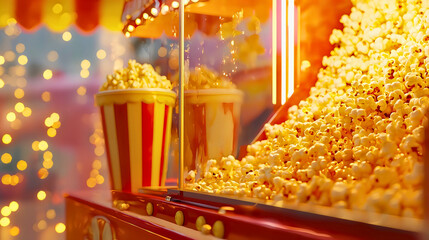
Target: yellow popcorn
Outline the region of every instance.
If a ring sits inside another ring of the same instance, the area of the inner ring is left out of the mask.
[[[123,89],[138,88],[155,88],[172,89],[171,82],[164,76],[160,76],[154,69],[150,64],[140,64],[133,60],[129,60],[128,67],[123,69],[117,70],[112,74],[107,76],[107,80],[100,89],[100,91],[111,90]]]
[[[196,67],[193,71],[189,73],[189,77],[185,83],[185,90],[198,89],[207,89],[216,88],[229,89],[236,88],[235,84],[231,82],[231,80],[218,74],[204,65],[200,66],[201,67]]]
[[[424,126],[428,121],[425,113],[429,107],[429,5],[427,1],[411,0],[407,1],[393,0],[372,1],[352,0],[354,5],[350,14],[342,17],[340,21],[344,24],[344,30],[334,30],[329,41],[337,47],[323,59],[324,68],[320,69],[317,82],[310,92],[310,96],[288,110],[288,120],[280,124],[264,126],[267,139],[247,146],[247,154],[241,161],[229,156],[218,161],[212,160],[209,167],[204,169],[208,176],[188,181],[187,188],[200,191],[253,197],[261,199],[288,202],[297,202],[370,211],[417,218],[423,218],[423,156]]]

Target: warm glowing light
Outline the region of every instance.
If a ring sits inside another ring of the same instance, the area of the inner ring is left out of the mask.
[[[98,146],[94,149],[94,152],[97,157],[98,156],[102,156],[104,153],[104,147],[100,145]]]
[[[295,25],[295,18],[294,14],[295,10],[294,2],[293,0],[289,0],[287,4],[287,12],[288,20],[287,18],[288,24],[287,22],[288,37],[287,41],[288,45],[287,47],[288,49],[288,56],[287,63],[288,61],[288,66],[287,91],[287,98],[288,98],[293,94],[294,90],[294,61],[295,57],[294,53],[295,41],[295,29],[294,31]],[[282,97],[282,104],[286,103],[286,99],[283,99],[283,95]],[[286,18],[281,18],[284,19]]]
[[[55,230],[57,233],[63,233],[66,229],[66,227],[64,223],[58,223],[57,225],[56,223]]]
[[[52,152],[48,151],[46,151],[43,155],[44,160],[52,160],[53,156]]]
[[[11,214],[11,210],[10,210],[9,206],[6,206],[2,208],[0,212],[1,212],[2,215],[7,217],[8,216]]]
[[[35,151],[39,151],[40,150],[39,147],[39,141],[33,141],[32,145],[32,149]]]
[[[27,168],[27,164],[26,161],[22,160],[18,161],[17,165],[17,169],[21,171],[23,171]]]
[[[47,135],[50,137],[55,137],[57,133],[56,129],[54,128],[49,128],[47,131]]]
[[[46,229],[47,225],[47,222],[45,220],[41,220],[37,225],[37,226],[39,230],[43,230]]]
[[[61,122],[59,121],[58,121],[54,123],[52,127],[56,129],[57,129],[61,126]]]
[[[18,78],[16,81],[17,86],[21,88],[27,87],[26,86],[27,84],[27,80],[24,78]]]
[[[172,7],[174,8],[178,8],[179,6],[179,2],[175,1],[172,2]]]
[[[23,111],[25,107],[23,103],[22,102],[18,102],[17,104],[16,102],[14,109],[15,107],[15,111],[19,113],[23,112]]]
[[[99,175],[99,171],[95,169],[92,169],[90,173],[90,177],[94,178]]]
[[[23,98],[25,94],[23,89],[19,88],[17,88],[14,92],[14,96],[18,99],[19,99]]]
[[[16,49],[17,53],[21,53],[25,51],[25,45],[21,43],[19,43],[16,45]]]
[[[105,58],[106,57],[106,53],[105,50],[101,49],[99,50],[98,50],[96,54],[97,58],[101,60]]]
[[[4,134],[2,138],[2,142],[5,144],[10,144],[12,142],[12,138],[10,134]]]
[[[1,160],[4,164],[8,164],[12,161],[12,157],[11,154],[8,153],[4,153],[3,155],[2,153]]]
[[[154,8],[151,9],[151,13],[153,16],[157,16],[158,14],[158,9]]]
[[[15,236],[19,235],[20,231],[19,227],[16,226],[12,227],[9,231],[9,232],[11,236]]]
[[[7,113],[6,117],[7,121],[12,122],[16,120],[16,114],[14,112],[11,112]]]
[[[91,65],[90,61],[86,59],[85,59],[81,61],[81,68],[84,69],[88,69]]]
[[[10,62],[14,61],[16,56],[14,52],[12,51],[6,51],[4,54],[4,56],[5,60]]]
[[[38,192],[37,195],[38,200],[42,201],[43,200],[46,198],[46,192],[42,190]]]
[[[130,33],[128,32],[126,32],[125,35],[125,37],[129,38],[130,37]]]
[[[4,185],[9,185],[11,182],[11,176],[8,174],[4,174],[6,175],[3,175],[1,180]]]
[[[46,91],[42,93],[41,97],[44,102],[49,102],[50,100],[50,92]]]
[[[168,13],[169,9],[170,8],[166,5],[163,5],[161,9],[161,14],[165,15],[166,14]]]
[[[98,170],[101,169],[102,165],[101,166],[101,161],[97,159],[98,160],[94,160],[92,166],[93,168]]]
[[[18,57],[18,63],[21,65],[26,65],[28,61],[28,60],[27,56],[23,55],[22,55]]]
[[[41,151],[45,151],[48,147],[48,143],[45,141],[43,140],[39,142],[39,148]]]
[[[142,18],[146,20],[150,17],[149,16],[147,13],[143,13],[142,17],[144,17]]]
[[[57,52],[53,50],[54,51],[50,51],[47,56],[47,59],[51,62],[55,62],[58,58],[58,54]]]
[[[87,181],[87,185],[90,189],[91,188],[95,187],[97,182],[95,178],[89,178]]]
[[[87,90],[86,89],[84,86],[80,86],[77,90],[78,95],[82,95],[81,96],[85,95]]]
[[[53,164],[53,161],[49,161],[51,160],[47,161],[44,161],[42,164],[44,168],[48,169],[52,168]]]
[[[0,88],[3,88],[5,84],[3,80],[1,78],[0,80]]]
[[[31,108],[27,107],[25,107],[23,112],[22,113],[24,117],[28,117],[31,116],[32,112]]]
[[[129,32],[130,32],[134,31],[135,27],[132,25],[128,25],[128,27],[127,28]]]
[[[10,219],[8,217],[4,217],[0,219],[0,226],[5,227],[9,225],[10,223]]]
[[[47,169],[44,168],[40,168],[42,169],[39,169],[38,173],[38,177],[41,179],[44,179],[48,177],[49,173]]]
[[[16,212],[19,208],[19,204],[15,201],[13,201],[9,204],[9,208],[10,208],[12,212]]]
[[[45,126],[50,127],[53,125],[54,121],[53,122],[52,118],[49,117],[45,119]]]
[[[56,217],[56,213],[54,209],[49,209],[46,213],[46,217],[49,219],[54,219]]]
[[[2,56],[0,56],[0,65],[3,65],[5,62],[5,58]]]
[[[63,7],[60,3],[56,3],[52,8],[53,13],[58,14],[59,14],[63,11]]]
[[[116,69],[120,69],[124,67],[123,66],[124,63],[122,59],[119,58],[115,60],[114,63],[113,67],[116,71]]]
[[[62,34],[62,39],[67,42],[68,40],[69,42],[72,38],[72,34],[69,32],[67,31]]]
[[[97,184],[101,184],[104,183],[104,177],[101,175],[97,175],[95,179],[96,179]]]
[[[51,79],[53,75],[52,70],[48,69],[46,69],[43,73],[43,77],[47,80]]]
[[[87,69],[82,69],[80,73],[80,76],[83,78],[88,78],[90,73]]]
[[[140,23],[142,22],[140,18],[136,18],[135,20],[135,24],[138,25],[142,24]]]

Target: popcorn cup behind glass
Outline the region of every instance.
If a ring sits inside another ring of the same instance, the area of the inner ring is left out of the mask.
[[[176,95],[173,91],[164,89],[153,88],[151,89],[136,89],[114,90],[103,91],[96,94],[96,104],[100,107],[111,183],[111,189],[118,190],[136,192],[142,187],[155,187],[164,186],[166,177],[168,160],[168,155],[171,133],[172,110],[175,103]]]
[[[184,153],[185,161],[184,167],[185,173],[196,168],[198,177],[201,169],[209,159],[219,159],[222,157],[230,155],[236,155],[237,151],[239,125],[240,123],[240,113],[243,96],[242,91],[235,89],[203,89],[199,90],[185,90],[185,137]]]

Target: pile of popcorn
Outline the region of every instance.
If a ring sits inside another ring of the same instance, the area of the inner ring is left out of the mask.
[[[236,86],[227,78],[221,76],[205,66],[206,65],[199,66],[189,73],[189,77],[185,85],[185,90],[198,89],[205,89],[218,88],[227,89],[236,88]]]
[[[195,171],[190,171],[186,176],[187,188],[199,191],[250,197],[268,200],[305,203],[419,218],[423,217],[423,155],[424,126],[428,123],[425,113],[429,106],[429,2],[420,0],[382,0],[378,1],[354,0],[350,15],[344,15],[340,20],[344,26],[344,30],[334,30],[329,40],[335,47],[330,56],[323,58],[324,67],[320,70],[317,83],[311,90],[309,97],[289,109],[287,121],[277,125],[265,125],[267,139],[247,146],[247,155],[240,161],[231,156],[216,160],[209,160],[203,170],[203,177],[195,180]]]
[[[123,69],[117,70],[111,75],[107,75],[107,80],[100,89],[100,91],[111,90],[123,89],[138,88],[155,88],[172,89],[171,82],[164,76],[159,75],[150,64],[143,64],[138,63],[134,60],[129,60],[128,67]]]

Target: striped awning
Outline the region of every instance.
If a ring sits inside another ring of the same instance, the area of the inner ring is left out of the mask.
[[[123,8],[124,0],[0,0],[0,28],[7,26],[8,24],[16,22],[25,30],[32,31],[37,30],[40,26],[44,25],[53,32],[60,32],[65,30],[71,25],[75,24],[80,30],[87,33],[93,31],[100,25],[112,31],[118,31],[122,30],[121,16]]]

